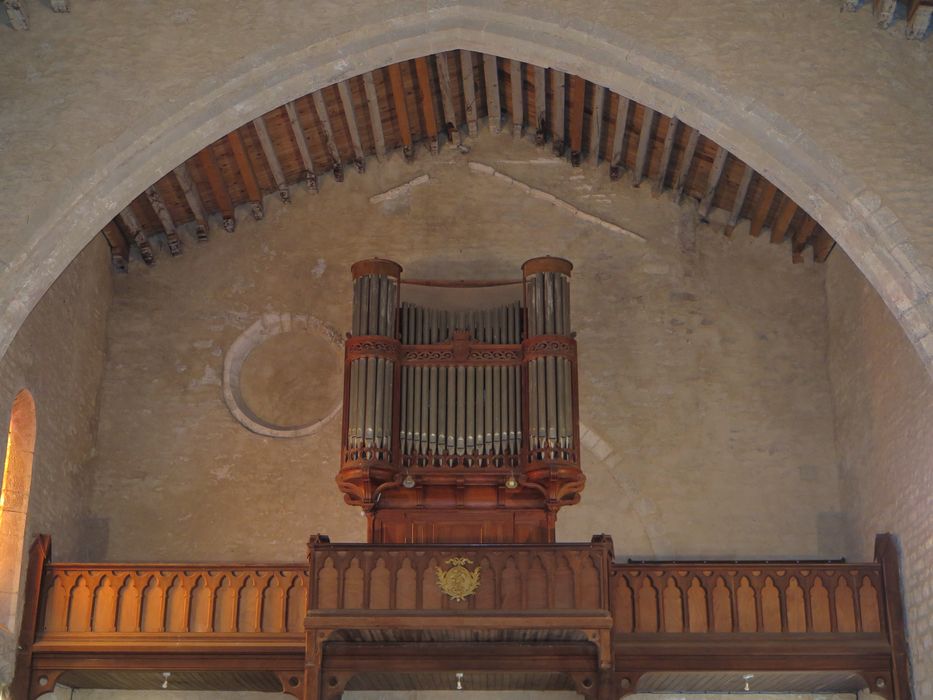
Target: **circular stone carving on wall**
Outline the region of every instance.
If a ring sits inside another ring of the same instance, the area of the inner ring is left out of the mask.
[[[224,363],[223,387],[226,404],[235,419],[254,433],[271,437],[300,437],[313,434],[340,412],[342,389],[342,340],[337,332],[312,316],[284,313],[267,313],[238,337],[227,351]]]

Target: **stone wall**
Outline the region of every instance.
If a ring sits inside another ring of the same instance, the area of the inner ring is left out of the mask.
[[[557,532],[562,540],[587,540],[595,532],[611,532],[619,555],[740,557],[839,556],[842,551],[830,390],[824,366],[826,341],[823,268],[789,263],[786,250],[740,232],[728,241],[717,227],[696,224],[693,205],[676,206],[641,189],[609,182],[604,169],[574,168],[527,143],[513,143],[511,136],[482,136],[467,157],[447,148],[436,158],[420,152],[413,166],[395,158],[339,185],[327,180],[320,195],[296,191],[290,207],[270,200],[264,222],[243,218],[236,234],[215,233],[210,243],[148,269],[134,262],[128,275],[116,277],[104,380],[93,509],[101,527],[94,541],[94,556],[114,560],[301,560],[307,535],[321,531],[340,541],[364,539],[361,512],[345,505],[333,481],[338,467],[338,420],[331,420],[317,434],[291,440],[256,436],[233,419],[222,398],[223,354],[243,331],[269,312],[307,314],[341,335],[348,329],[351,298],[349,264],[374,255],[399,260],[409,276],[435,278],[516,277],[523,260],[546,253],[573,260],[573,310],[580,346],[584,468],[590,480],[581,505],[562,511]],[[481,162],[639,234],[643,241],[583,220],[500,179],[468,168],[468,160]],[[304,374],[307,391],[329,397],[317,403],[321,412],[339,399],[340,351],[323,345]],[[430,178],[406,195],[374,205],[368,197],[425,174]],[[264,397],[267,404],[287,410],[296,397],[287,392]],[[273,386],[282,376],[257,374]],[[285,356],[306,363],[296,350]]]
[[[862,559],[871,555],[870,544],[872,533],[891,532],[897,535],[902,556],[903,581],[912,659],[914,688],[919,698],[933,698],[933,588],[930,583],[933,566],[933,382],[886,307],[847,257],[834,253],[829,263],[827,282],[830,329],[830,367],[833,389],[837,447],[840,461],[841,488],[850,556]]]
[[[37,433],[23,555],[22,576],[30,544],[37,533],[54,533],[53,553],[58,560],[81,559],[89,555],[84,546],[90,497],[91,476],[85,465],[94,450],[98,408],[98,394],[104,362],[106,320],[112,292],[108,249],[100,239],[94,241],[77,257],[43,298],[20,330],[9,350],[0,360],[0,423],[4,428],[8,425],[13,398],[22,389],[28,389],[36,401]],[[4,648],[0,658],[0,681],[9,679],[13,635],[4,631],[0,636]]]

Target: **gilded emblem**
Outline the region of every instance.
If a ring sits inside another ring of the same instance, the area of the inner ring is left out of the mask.
[[[439,566],[435,568],[436,576],[438,585],[442,591],[455,601],[461,601],[475,593],[479,586],[480,580],[480,567],[478,566],[470,572],[465,565],[474,563],[470,559],[463,557],[455,557],[445,561],[452,566],[444,572]]]

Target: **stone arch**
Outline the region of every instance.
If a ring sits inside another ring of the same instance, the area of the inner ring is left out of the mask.
[[[796,202],[805,202],[807,210],[845,250],[888,305],[928,367],[933,372],[933,271],[920,267],[910,241],[918,232],[910,232],[867,186],[790,123],[753,100],[643,44],[633,37],[595,23],[583,23],[537,7],[533,15],[463,3],[455,3],[428,11],[384,18],[334,38],[305,37],[242,59],[158,109],[100,151],[81,177],[73,178],[73,191],[60,194],[46,217],[31,222],[33,236],[11,263],[0,296],[0,351],[5,351],[21,323],[47,288],[95,233],[148,185],[208,143],[282,103],[345,78],[394,62],[437,51],[460,48],[489,53],[573,72],[696,127],[763,174]]]
[[[36,406],[32,394],[23,388],[15,397],[12,405],[3,466],[2,490],[0,494],[0,628],[11,631],[15,629],[25,533],[36,436]]]

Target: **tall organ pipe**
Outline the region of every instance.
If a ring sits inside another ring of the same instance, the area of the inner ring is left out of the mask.
[[[573,368],[569,360],[548,349],[541,356],[525,361],[525,380],[528,387],[529,427],[529,446],[533,452],[574,448],[573,392]],[[571,262],[558,258],[544,257],[530,260],[523,265],[525,311],[527,315],[526,347],[533,348],[549,337],[571,337],[570,322],[569,281],[572,269]]]
[[[373,450],[373,454],[391,447],[393,431],[393,388],[396,368],[393,361],[384,357],[362,357],[352,361],[349,370],[350,380],[346,424],[346,443],[351,449]],[[401,267],[392,261],[375,259],[360,261],[352,266],[353,290],[352,336],[372,336],[395,340],[398,309],[398,289]]]

